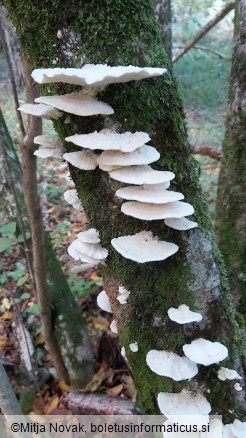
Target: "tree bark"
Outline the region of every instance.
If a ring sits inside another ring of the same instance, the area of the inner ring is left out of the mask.
[[[6,373],[4,367],[0,361],[0,408],[3,414],[6,415],[22,415],[21,409],[15,395]]]
[[[214,16],[214,18],[209,21],[205,26],[192,37],[180,51],[173,59],[173,63],[175,63],[179,59],[193,47],[201,38],[205,35],[220,21],[235,7],[235,0],[233,0],[229,2]]]
[[[151,136],[151,142],[161,153],[160,159],[153,168],[175,171],[176,177],[171,187],[185,194],[185,199],[194,206],[199,228],[186,232],[179,232],[166,227],[162,221],[140,221],[123,215],[120,211],[120,202],[114,197],[114,191],[121,185],[114,182],[101,170],[86,172],[70,166],[70,170],[79,195],[88,217],[88,223],[99,230],[103,245],[107,247],[110,253],[103,271],[105,288],[109,296],[118,328],[121,343],[125,346],[127,355],[139,393],[139,401],[147,413],[157,413],[156,398],[157,392],[180,392],[183,387],[203,392],[212,405],[212,412],[223,414],[225,422],[245,416],[245,384],[242,362],[242,346],[245,336],[236,323],[224,270],[218,250],[212,243],[210,227],[205,202],[198,184],[199,170],[198,164],[191,156],[187,136],[183,111],[173,74],[170,70],[161,77],[142,81],[111,85],[101,92],[100,99],[112,105],[115,110],[114,116],[70,117],[70,124],[64,124],[64,116],[54,124],[61,138],[76,133],[87,133],[104,128],[116,127],[121,131],[147,131]],[[39,1],[6,0],[6,4],[16,27],[32,67],[54,67],[57,58],[57,66],[79,66],[85,63],[107,63],[111,65],[168,66],[168,61],[153,13],[152,3],[148,0],[140,0],[116,2],[107,0],[101,2],[77,1],[71,4],[64,1],[53,2],[39,10]],[[221,342],[229,348],[229,357],[222,364],[229,367],[236,367],[242,376],[243,389],[240,393],[234,390],[233,383],[218,381],[217,371],[220,365],[201,367],[198,375],[190,381],[176,382],[166,377],[157,376],[146,366],[146,353],[152,349],[172,351],[182,355],[182,345],[200,337]],[[151,230],[156,237],[179,244],[179,253],[165,261],[139,264],[122,257],[111,247],[111,239],[123,235],[131,235],[143,230]],[[179,326],[168,319],[167,312],[168,308],[185,303],[203,314],[202,323],[186,326]],[[43,93],[63,93],[73,88],[62,84],[53,84],[41,87]],[[119,284],[131,291],[128,305],[120,305],[117,299]],[[128,345],[137,341],[140,349],[137,353],[132,353]],[[59,28],[64,36],[61,40],[56,37]],[[66,144],[67,152],[72,150],[71,144]],[[37,7],[38,12],[38,27],[36,21]]]
[[[217,205],[217,229],[219,244],[224,255],[229,275],[232,291],[237,303],[241,298],[241,309],[246,316],[246,205],[246,192],[245,188],[246,168],[246,52],[245,32],[246,24],[246,0],[238,0],[236,7],[234,39],[234,45],[227,113],[225,135],[223,146],[223,156],[221,166],[221,171],[219,181]]]

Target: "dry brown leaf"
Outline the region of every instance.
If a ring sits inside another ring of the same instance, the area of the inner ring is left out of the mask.
[[[66,380],[60,380],[58,383],[59,388],[60,388],[63,393],[65,392],[69,392],[71,391],[71,387],[64,381]]]
[[[5,321],[12,320],[14,315],[13,312],[12,312],[7,311],[3,313],[0,317],[0,319],[4,320]]]
[[[59,397],[56,395],[53,396],[53,397],[49,399],[45,406],[44,411],[45,415],[47,415],[51,413],[54,409],[56,409],[59,403]]]
[[[123,384],[119,384],[111,388],[107,389],[106,394],[112,396],[116,396],[120,394],[120,393],[123,389],[124,388]]]

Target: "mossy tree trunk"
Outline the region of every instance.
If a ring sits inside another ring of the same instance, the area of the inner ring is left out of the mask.
[[[198,184],[199,170],[197,162],[192,158],[188,142],[182,105],[171,69],[162,77],[124,84],[111,85],[101,92],[100,99],[112,105],[115,110],[114,116],[72,117],[69,125],[64,123],[65,116],[53,124],[61,138],[76,133],[87,133],[107,127],[116,127],[120,132],[144,130],[151,135],[151,143],[161,152],[161,159],[152,167],[174,171],[176,175],[171,188],[183,192],[187,201],[193,204],[199,228],[186,232],[175,231],[165,226],[163,221],[140,221],[123,215],[120,211],[120,202],[113,194],[120,185],[108,177],[107,173],[98,169],[94,171],[81,171],[71,166],[70,171],[88,218],[88,223],[99,230],[103,245],[109,249],[109,256],[103,273],[105,289],[109,295],[119,330],[120,340],[125,349],[139,392],[139,399],[146,412],[157,413],[155,398],[159,391],[178,392],[184,387],[203,392],[212,405],[212,413],[220,412],[226,421],[243,417],[245,413],[245,389],[240,392],[234,391],[233,382],[221,382],[217,377],[218,365],[206,367],[201,366],[198,375],[190,381],[175,382],[168,378],[157,376],[146,366],[146,353],[152,349],[172,351],[182,355],[182,346],[201,336],[212,341],[220,341],[229,348],[229,357],[222,365],[237,368],[243,377],[242,383],[244,389],[244,374],[242,363],[242,352],[243,336],[235,320],[227,284],[218,252],[212,245],[210,228],[205,203]],[[5,0],[32,68],[81,66],[86,63],[107,63],[111,65],[168,66],[167,59],[150,0],[128,0],[117,2],[110,0],[103,0],[99,2],[55,0],[41,3],[37,0]],[[179,251],[172,257],[162,262],[139,264],[123,258],[111,247],[111,238],[134,233],[150,229],[156,237],[179,244]],[[202,323],[180,326],[168,319],[167,310],[182,303],[189,305],[203,314]],[[117,299],[119,284],[130,290],[129,305],[120,305]],[[41,88],[41,93],[56,92],[63,93],[73,88],[62,84],[53,84]],[[139,353],[132,353],[128,345],[138,341]],[[76,150],[71,144],[66,144],[67,151]],[[57,30],[62,32],[63,38],[57,39]]]
[[[245,38],[246,18],[246,0],[239,0],[236,4],[235,19],[234,46],[226,123],[225,137],[223,145],[223,154],[219,184],[217,206],[217,230],[220,248],[223,253],[228,270],[232,290],[236,301],[241,297],[241,309],[246,316],[246,188],[245,184],[246,174],[246,42]]]

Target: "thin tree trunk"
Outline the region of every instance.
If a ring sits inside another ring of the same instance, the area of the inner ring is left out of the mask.
[[[0,16],[0,39],[2,44],[8,67],[10,79],[12,87],[12,89],[15,105],[16,112],[19,123],[22,136],[26,135],[25,134],[25,130],[22,118],[20,111],[18,111],[19,105],[18,95],[17,90],[12,62],[11,63],[11,59],[8,46],[6,41],[5,34],[1,18],[1,14]]]
[[[160,29],[162,40],[166,51],[171,61],[172,59],[172,17],[171,4],[171,0],[162,0],[160,1],[158,0],[154,2],[155,4],[155,15],[160,27]]]
[[[235,0],[233,0],[229,2],[213,17],[215,18],[212,19],[201,29],[193,36],[178,53],[173,59],[173,63],[175,63],[179,59],[193,47],[201,38],[205,35],[219,22],[235,7]]]
[[[151,137],[151,143],[161,152],[161,159],[153,165],[154,168],[175,171],[176,177],[171,187],[182,192],[195,209],[195,217],[200,227],[187,232],[179,232],[166,227],[162,221],[140,221],[123,215],[120,210],[120,203],[115,196],[115,190],[120,184],[115,183],[100,169],[90,172],[69,166],[79,195],[88,217],[88,223],[99,230],[103,245],[107,247],[110,253],[103,271],[105,288],[109,296],[118,328],[121,342],[124,346],[139,393],[139,400],[147,413],[157,413],[156,396],[159,392],[179,392],[184,388],[203,393],[211,403],[212,411],[222,414],[226,423],[236,417],[243,419],[246,411],[244,371],[242,365],[244,334],[238,328],[231,305],[227,282],[219,254],[211,239],[210,225],[205,202],[198,184],[199,170],[198,165],[191,155],[186,133],[184,116],[175,80],[171,70],[161,77],[142,81],[111,85],[101,92],[100,99],[110,104],[116,110],[112,117],[70,117],[70,124],[64,124],[65,115],[54,124],[62,139],[68,135],[98,131],[105,127],[119,127],[120,131],[147,131]],[[101,2],[79,1],[72,5],[63,0],[38,10],[38,28],[35,19],[38,2],[25,0],[23,4],[16,0],[6,0],[6,4],[19,33],[32,67],[52,67],[54,59],[58,58],[61,67],[78,66],[78,60],[83,58],[83,63],[96,63],[114,65],[166,66],[168,62],[158,28],[154,18],[152,3],[148,0],[123,1],[119,3],[107,0]],[[170,378],[157,376],[146,366],[146,354],[153,349],[171,351],[181,355],[183,345],[201,337],[213,341],[220,341],[229,348],[229,358],[222,362],[223,366],[235,367],[242,376],[241,384],[243,388],[240,393],[235,390],[232,382],[221,382],[217,377],[218,365],[200,368],[199,375],[188,381],[176,382]],[[111,247],[111,239],[123,235],[132,235],[143,230],[151,231],[162,240],[178,243],[179,253],[165,261],[139,264],[122,257]],[[186,327],[170,321],[167,315],[168,308],[185,303],[203,314],[203,322]],[[121,305],[117,299],[119,284],[131,291],[128,305]],[[62,93],[72,89],[65,85],[53,84],[42,88],[43,92]],[[135,354],[130,350],[129,343],[138,342],[139,351]],[[62,27],[63,38],[58,41],[57,30]],[[22,14],[25,9],[25,25],[23,26]],[[67,151],[71,150],[71,145],[67,144]]]
[[[15,395],[3,365],[2,364],[0,360],[0,408],[3,414],[6,415],[22,415],[21,409]]]
[[[229,274],[232,291],[237,305],[240,299],[241,309],[246,316],[246,190],[245,186],[246,174],[246,44],[245,40],[246,18],[246,0],[238,0],[236,4],[234,43],[228,105],[226,123],[225,136],[223,144],[223,155],[219,183],[217,203],[217,229],[219,244],[224,255]]]

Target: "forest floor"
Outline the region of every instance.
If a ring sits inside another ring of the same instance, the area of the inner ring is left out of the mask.
[[[41,333],[39,310],[26,269],[22,249],[16,238],[16,222],[12,219],[9,223],[3,211],[0,215],[0,235],[12,240],[12,244],[4,250],[0,249],[1,254],[0,273],[0,357],[9,372],[14,389],[20,397],[22,408],[25,413],[32,411],[38,413],[53,413],[64,412],[64,407],[61,402],[61,397],[64,392],[69,392],[70,388],[65,382],[57,380],[55,370],[50,362]],[[89,390],[102,392],[116,397],[136,399],[136,393],[129,369],[120,354],[120,348],[116,340],[116,335],[112,333],[109,327],[111,318],[106,312],[100,311],[96,303],[96,297],[102,285],[99,273],[93,268],[86,270],[79,263],[72,260],[67,253],[67,248],[86,223],[86,218],[84,214],[68,206],[63,198],[63,192],[69,188],[65,177],[68,170],[66,164],[54,161],[38,159],[38,179],[40,195],[46,230],[50,232],[56,252],[72,291],[84,315],[86,316],[91,336],[97,346],[98,370],[96,376],[89,385]],[[193,150],[215,150],[220,155],[224,129],[227,88],[230,63],[224,59],[219,61],[212,55],[197,53],[188,54],[175,65],[175,70],[184,100],[190,141]],[[35,366],[47,368],[49,378],[37,393],[35,387],[30,390],[25,388],[25,380],[18,370],[25,368],[25,354],[18,334],[17,323],[21,319],[34,347]],[[16,116],[5,62],[0,52],[0,105],[12,138],[17,150],[20,139],[20,133]],[[220,162],[208,156],[196,154],[195,158],[199,161],[201,168],[200,181],[207,199],[212,222],[215,223],[215,206]],[[112,353],[109,358],[102,353],[101,343],[110,345]],[[44,132],[53,131],[50,122],[44,121]],[[25,100],[24,90],[19,91],[20,102]]]

